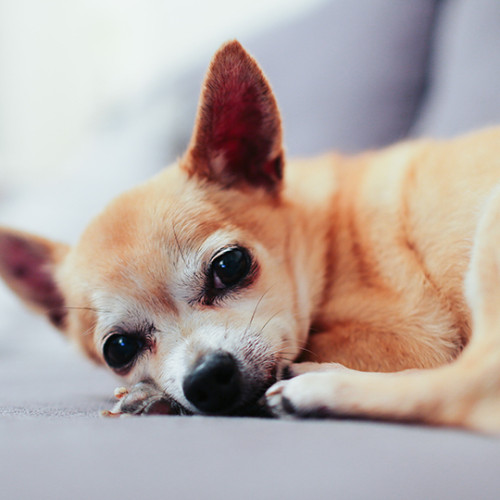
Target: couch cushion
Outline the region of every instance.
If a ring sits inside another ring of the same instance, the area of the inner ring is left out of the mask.
[[[436,27],[429,88],[419,118],[412,131],[414,136],[448,137],[487,125],[500,123],[500,2],[489,0],[455,0],[443,4]]]
[[[257,39],[244,40],[248,49],[254,54],[263,67],[275,91],[283,114],[286,146],[290,155],[305,155],[333,149],[352,152],[388,144],[404,136],[413,121],[425,83],[429,43],[436,0],[420,0],[416,2],[395,2],[391,0],[336,0],[328,3],[302,19],[265,33]]]

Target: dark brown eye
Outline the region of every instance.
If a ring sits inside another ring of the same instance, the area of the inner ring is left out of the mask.
[[[249,273],[251,265],[251,260],[247,250],[239,247],[228,250],[214,260],[211,266],[211,274],[214,288],[220,290],[236,285],[244,279]]]
[[[112,368],[118,369],[123,368],[130,364],[144,347],[144,340],[135,335],[121,334],[114,334],[109,337],[104,344],[103,353],[106,363]]]

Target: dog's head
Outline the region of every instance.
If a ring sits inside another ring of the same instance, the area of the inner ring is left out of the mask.
[[[222,47],[214,58],[204,84],[192,141],[183,159],[151,180],[114,200],[107,209],[91,223],[76,246],[72,248],[27,234],[5,229],[0,230],[0,275],[29,306],[46,315],[52,323],[80,345],[89,357],[107,366],[131,383],[149,379],[183,408],[194,413],[229,414],[250,412],[256,401],[300,351],[309,329],[308,302],[299,261],[294,256],[293,240],[294,224],[293,204],[282,192],[284,160],[279,112],[272,92],[259,67],[236,41]]]

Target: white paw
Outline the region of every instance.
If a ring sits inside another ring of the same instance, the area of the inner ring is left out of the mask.
[[[270,387],[266,393],[266,403],[271,412],[276,416],[317,417],[322,417],[333,416],[336,412],[336,406],[338,387],[335,381],[334,373],[313,373],[303,374],[289,380],[281,381]]]

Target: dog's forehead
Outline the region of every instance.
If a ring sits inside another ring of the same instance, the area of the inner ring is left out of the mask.
[[[154,178],[148,182],[122,194],[110,203],[100,216],[93,220],[82,237],[82,245],[102,245],[114,248],[124,248],[134,246],[145,240],[149,240],[153,236],[167,240],[172,239],[176,226],[180,236],[187,235],[191,238],[203,238],[206,234],[220,227],[222,216],[216,206],[196,184],[182,177],[179,169],[167,169],[165,173]],[[173,172],[179,175],[165,175]]]
[[[210,202],[188,183],[180,186],[160,178],[153,183],[149,183],[124,194],[112,202],[103,213],[92,222],[84,233],[70,260],[71,272],[77,274],[89,289],[121,293],[125,290],[132,295],[144,293],[166,299],[169,295],[167,288],[179,278],[179,274],[185,272],[186,264],[193,265],[203,257],[205,252],[228,243],[224,238],[230,238],[231,230],[216,204]]]

